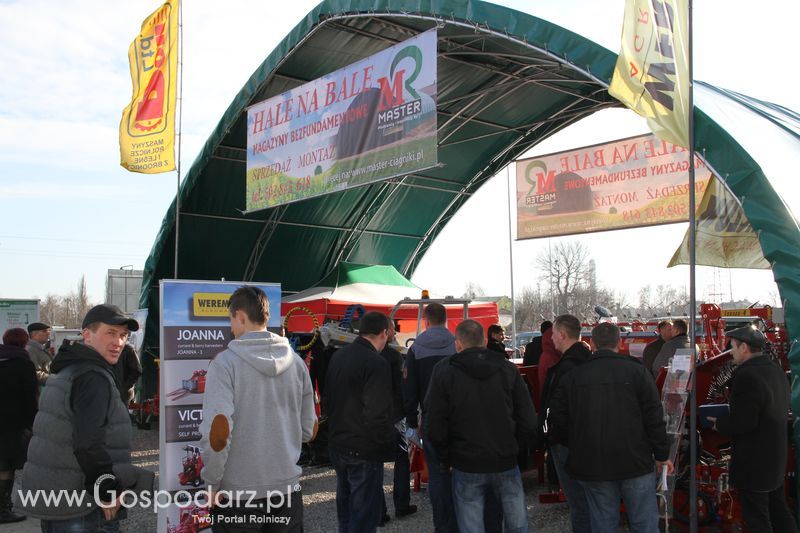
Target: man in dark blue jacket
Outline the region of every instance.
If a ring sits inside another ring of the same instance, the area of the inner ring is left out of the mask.
[[[421,417],[426,418],[423,404],[435,365],[445,358],[455,354],[455,338],[446,326],[447,317],[445,306],[435,302],[427,305],[423,312],[426,330],[421,333],[409,350],[406,358],[403,382],[403,398],[405,405],[407,427],[417,428],[419,419],[418,407],[423,407]],[[437,533],[447,533],[457,531],[452,501],[451,478],[448,470],[440,466],[440,461],[428,439],[423,434],[423,447],[429,474],[428,492],[431,501],[434,525]]]
[[[616,350],[620,341],[619,327],[610,323],[602,323],[592,330],[592,341],[597,349],[590,360],[574,369],[564,376],[550,403],[550,437],[568,445],[567,472],[583,486],[589,508],[592,532],[616,532],[618,528],[620,498],[624,501],[631,529],[641,533],[657,533],[659,516],[655,490],[656,484],[655,467],[673,470],[669,455],[670,442],[666,430],[660,396],[648,369],[636,359],[620,355]]]
[[[784,500],[784,481],[788,450],[788,437],[787,424],[790,394],[788,380],[782,369],[762,353],[765,342],[765,336],[752,325],[729,331],[726,336],[732,340],[731,345],[733,360],[737,366],[731,380],[730,414],[716,419],[708,417],[715,425],[715,430],[732,438],[731,482],[739,493],[744,524],[751,531],[797,532],[795,522]]]
[[[327,371],[323,407],[328,416],[330,457],[336,472],[337,484],[336,502],[339,531],[345,533],[375,531],[380,520],[383,471],[383,461],[391,458],[394,442],[394,429],[392,425],[392,389],[390,365],[380,354],[386,344],[388,335],[388,318],[384,315],[375,311],[364,314],[360,323],[359,337],[352,343],[334,353]]]

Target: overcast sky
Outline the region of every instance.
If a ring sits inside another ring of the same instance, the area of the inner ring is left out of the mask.
[[[91,298],[98,302],[104,299],[106,269],[128,265],[142,269],[176,187],[176,173],[149,175],[128,173],[119,166],[118,127],[121,112],[132,94],[126,52],[143,19],[161,3],[151,0],[112,2],[97,0],[0,0],[0,71],[4,72],[0,93],[0,298],[29,298],[70,292],[85,273]],[[206,139],[248,77],[292,27],[317,3],[312,1],[193,0],[184,4],[183,167],[187,171]],[[740,0],[695,0],[695,78],[800,111],[799,77],[796,59],[796,21],[800,19],[800,4],[794,0],[777,0],[764,9]],[[468,281],[479,283],[490,295],[510,293],[506,176],[504,172],[482,188],[452,220],[422,262],[413,281],[440,294],[460,294]],[[597,263],[599,282],[608,287],[626,289],[633,299],[640,285],[666,283],[683,286],[689,281],[686,267],[666,269],[666,264],[683,236],[685,225],[678,225],[604,233],[585,238]],[[616,52],[618,48],[624,2],[620,0],[511,0],[501,3],[571,29]],[[647,132],[645,124],[630,111],[610,110],[586,119],[535,148],[529,155],[543,154]],[[699,269],[698,297],[769,299],[776,293],[770,272],[730,271]],[[532,261],[547,245],[547,239],[514,243],[515,291],[537,283]],[[447,268],[456,260],[459,268]]]

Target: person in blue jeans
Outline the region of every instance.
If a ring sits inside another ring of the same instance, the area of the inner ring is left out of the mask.
[[[568,455],[567,443],[561,441],[554,436],[548,434],[546,420],[551,399],[563,376],[590,359],[591,351],[580,339],[582,326],[578,318],[572,315],[567,314],[556,317],[552,327],[552,342],[556,349],[563,354],[560,360],[548,370],[541,397],[539,420],[542,432],[546,436],[548,452],[553,460],[559,483],[566,497],[569,506],[572,533],[586,533],[591,532],[588,505],[583,488],[578,481],[574,480],[565,469]]]
[[[395,432],[392,422],[392,386],[390,365],[380,354],[387,342],[389,325],[387,317],[379,312],[368,312],[361,318],[359,336],[355,341],[333,353],[326,375],[326,384],[323,399],[323,410],[328,416],[330,458],[336,472],[337,482],[336,500],[339,533],[365,533],[375,531],[381,518],[382,496],[383,461],[393,459]]]
[[[571,478],[578,480],[584,491],[589,509],[591,533],[614,533],[618,531],[620,500],[624,502],[631,530],[635,533],[657,533],[659,516],[656,494],[656,469],[666,468],[669,473],[674,469],[669,457],[670,442],[666,430],[661,401],[650,371],[639,360],[616,353],[620,340],[619,327],[610,323],[603,323],[592,329],[592,341],[596,350],[590,359],[563,376],[551,400],[548,419],[549,437],[568,444],[566,470]]]
[[[376,530],[380,517],[382,492],[377,492],[376,487],[382,487],[383,477],[383,462],[379,460],[370,460],[359,457],[358,452],[339,452],[332,448],[328,451],[336,474],[336,504],[339,533],[352,533],[371,532]]]
[[[528,532],[528,520],[518,458],[519,447],[533,440],[536,433],[536,415],[528,390],[514,364],[507,360],[504,355],[485,348],[483,325],[473,320],[465,320],[457,326],[455,334],[456,354],[443,360],[434,368],[425,402],[425,417],[423,421],[423,437],[434,452],[443,476],[448,468],[451,472],[453,502],[459,533],[485,532],[484,513],[488,496],[493,494],[502,509],[504,532]]]
[[[425,329],[416,339],[406,355],[403,373],[402,392],[407,426],[416,430],[420,418],[424,421],[426,417],[424,401],[427,393],[434,367],[441,361],[456,353],[454,335],[448,330],[446,308],[438,302],[433,302],[424,307],[423,314]],[[428,466],[428,492],[433,514],[434,529],[438,533],[457,533],[456,519],[453,510],[450,473],[448,467],[442,467],[436,452],[428,443],[427,437],[424,433],[422,437],[425,460]]]

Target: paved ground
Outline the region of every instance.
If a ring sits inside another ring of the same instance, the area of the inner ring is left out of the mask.
[[[335,495],[335,474],[331,468],[309,468],[304,471],[302,484],[304,495],[304,530],[311,533],[336,531]],[[569,531],[567,504],[539,505],[538,496],[541,489],[537,484],[534,473],[524,475],[531,531],[553,533]],[[379,532],[422,532],[433,531],[430,505],[425,490],[412,494],[412,503],[418,506],[418,513],[399,520],[395,519],[391,496],[392,476],[391,465],[387,465],[384,479],[384,490],[392,519]],[[134,463],[157,472],[158,468],[158,434],[156,430],[144,431],[134,430]],[[122,531],[127,532],[156,532],[156,516],[151,510],[135,509],[130,511],[130,518],[123,522]],[[0,526],[0,533],[31,533],[40,531],[39,520],[28,519],[18,524]]]

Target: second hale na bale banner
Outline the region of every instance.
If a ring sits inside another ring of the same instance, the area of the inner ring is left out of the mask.
[[[251,212],[430,168],[437,163],[436,94],[437,33],[431,30],[360,61],[248,108],[247,135],[246,211]]]
[[[688,194],[688,151],[681,147],[658,139],[650,134],[529,159],[517,161],[517,239],[525,239],[593,232],[687,221],[689,217]],[[698,196],[702,196],[712,175],[700,159],[696,158],[696,189]]]

